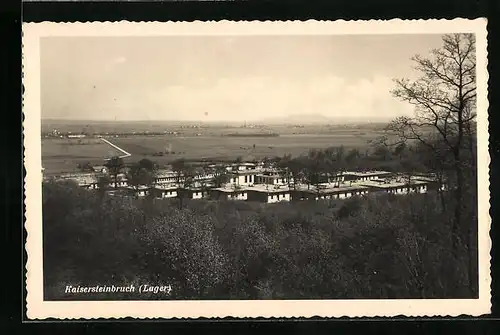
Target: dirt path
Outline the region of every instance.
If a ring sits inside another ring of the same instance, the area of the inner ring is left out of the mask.
[[[101,140],[123,153],[125,155],[120,156],[120,158],[124,158],[132,156],[131,155],[131,154],[119,147],[114,144],[103,138],[101,138]]]

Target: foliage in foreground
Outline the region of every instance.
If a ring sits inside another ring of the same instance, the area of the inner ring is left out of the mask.
[[[457,257],[451,251],[451,221],[454,214],[442,209],[434,194],[403,196],[380,195],[338,201],[286,203],[268,205],[248,202],[216,202],[197,200],[189,202],[180,210],[174,200],[104,198],[69,183],[48,183],[43,186],[45,299],[75,299],[63,292],[66,285],[123,285],[160,284],[172,286],[171,299],[250,299],[363,298],[452,298],[469,297],[466,246],[461,246]],[[79,299],[117,299],[117,294],[82,294]],[[150,294],[139,298],[164,299],[166,295]],[[124,293],[123,299],[139,297]],[[474,217],[469,215],[468,222],[474,222]]]

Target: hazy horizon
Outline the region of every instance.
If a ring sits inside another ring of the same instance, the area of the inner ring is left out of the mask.
[[[119,37],[48,37],[41,40],[41,96],[42,116],[44,120],[119,121],[220,122],[265,122],[270,119],[285,119],[296,116],[311,117],[319,116],[331,119],[382,120],[413,113],[413,106],[396,101],[389,92],[394,86],[392,79],[413,76],[411,57],[415,54],[425,54],[441,45],[441,35],[389,35],[323,36],[221,36]]]
[[[257,120],[247,120],[243,119],[239,120],[227,120],[223,119],[215,120],[200,120],[192,119],[194,120],[182,119],[132,119],[128,120],[100,119],[64,117],[42,117],[41,121],[58,121],[65,122],[63,121],[74,122],[89,122],[104,123],[115,122],[119,123],[148,122],[155,121],[153,122],[176,123],[180,123],[184,122],[189,123],[224,123],[245,124],[269,123],[292,122],[285,118],[275,118],[271,117]],[[328,118],[329,121],[336,122],[334,121],[343,122],[379,122],[392,120],[388,117],[382,117],[372,116],[372,120],[368,120],[364,117],[334,117]],[[306,124],[309,123],[316,123],[320,121],[304,119],[305,120],[295,122]],[[315,116],[322,116],[324,115],[319,115],[315,114]]]

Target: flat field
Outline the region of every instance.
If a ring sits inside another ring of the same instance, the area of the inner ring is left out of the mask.
[[[341,126],[293,128],[276,126],[272,127],[267,127],[266,131],[280,133],[279,137],[231,137],[222,135],[236,132],[241,133],[258,132],[252,129],[225,127],[212,127],[193,129],[181,128],[177,125],[154,130],[178,131],[177,135],[167,134],[151,136],[141,135],[122,135],[118,137],[104,137],[109,141],[131,154],[124,162],[135,162],[143,158],[148,158],[161,165],[165,165],[174,160],[181,158],[192,160],[202,159],[231,160],[239,156],[245,160],[260,159],[264,157],[281,156],[285,154],[300,155],[313,148],[323,148],[344,145],[347,149],[356,147],[362,149],[367,147],[369,141],[381,135],[378,125],[365,124],[348,127]],[[44,139],[42,141],[42,162],[47,173],[55,173],[76,171],[79,163],[103,164],[105,158],[115,155],[123,155],[119,151],[99,139]],[[114,129],[105,129],[111,131],[123,131],[125,127],[121,126]],[[147,129],[145,125],[139,124],[136,129]],[[134,129],[131,125],[127,125],[127,131]],[[64,125],[59,125],[58,129],[64,129]]]
[[[204,136],[175,137],[171,136],[140,136],[115,138],[111,140],[114,144],[131,153],[133,157],[147,157],[155,160],[159,163],[171,161],[182,157],[188,159],[220,159],[224,160],[231,159],[241,156],[245,159],[258,159],[267,156],[281,156],[285,154],[299,155],[306,152],[312,148],[323,148],[343,145],[347,148],[365,146],[369,138],[350,135],[309,135],[282,135],[278,137],[238,137]],[[161,152],[163,156],[154,156]]]
[[[77,165],[83,163],[88,162],[95,165],[103,164],[105,158],[111,157],[117,155],[122,155],[124,154],[99,139],[42,139],[41,143],[42,155],[42,164],[47,174],[56,173],[77,171]]]

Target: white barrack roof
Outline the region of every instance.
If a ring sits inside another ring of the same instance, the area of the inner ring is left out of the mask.
[[[387,180],[383,180],[381,181],[370,181],[362,182],[361,184],[368,187],[385,188],[395,188],[411,186],[424,185],[428,184],[428,182],[421,180],[410,180],[410,183],[407,181]]]
[[[268,193],[283,193],[290,192],[290,188],[287,187],[289,186],[277,185],[256,184],[252,186],[247,186],[243,188],[248,191],[252,191]]]
[[[296,186],[296,190],[304,192],[328,194],[341,193],[351,191],[359,191],[368,189],[368,187],[358,183],[349,184],[345,183],[338,185],[335,183],[326,183],[318,185],[321,187],[317,187],[313,185],[309,186],[301,184]]]
[[[342,174],[346,175],[363,176],[367,176],[384,175],[391,174],[391,172],[387,171],[380,171],[375,170],[371,171],[360,171],[362,172],[356,171],[347,171]]]

